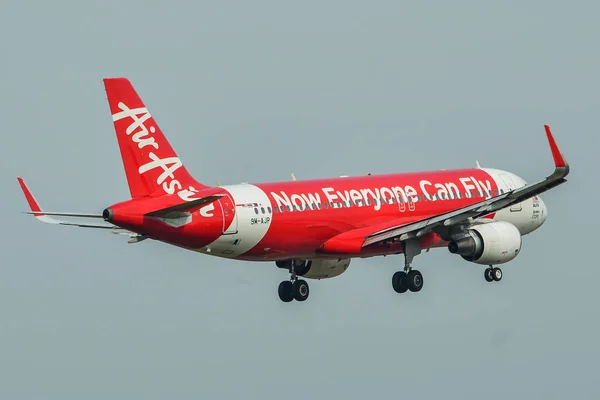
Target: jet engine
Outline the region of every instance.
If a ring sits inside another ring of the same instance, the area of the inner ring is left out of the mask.
[[[319,259],[317,260],[295,260],[296,263],[295,268],[296,275],[311,279],[321,279],[332,278],[340,275],[345,272],[350,264],[351,259],[343,259],[339,260],[335,259]],[[276,261],[277,268],[289,269],[291,265],[291,260]]]
[[[447,247],[451,253],[461,255],[464,260],[479,264],[486,265],[493,265],[505,263],[514,259],[520,251],[522,243],[522,238],[518,229],[513,225],[507,222],[499,221],[471,226],[467,231],[467,236],[450,242]]]

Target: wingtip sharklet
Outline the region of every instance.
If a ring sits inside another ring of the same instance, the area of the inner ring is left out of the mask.
[[[34,212],[38,214],[35,216],[42,216],[44,215],[40,213],[41,209],[38,202],[35,199],[33,195],[21,177],[17,177],[17,179],[20,185],[26,200],[30,208],[31,212]]]
[[[549,125],[544,125],[545,130],[556,168],[569,168],[568,164],[565,160],[560,150],[557,145],[552,133]]]

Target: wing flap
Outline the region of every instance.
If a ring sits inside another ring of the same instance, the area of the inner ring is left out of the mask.
[[[321,244],[318,250],[321,252],[331,254],[355,254],[360,252],[363,246],[364,241],[367,236],[375,233],[387,231],[386,227],[392,229],[402,224],[406,225],[414,222],[417,218],[413,216],[405,216],[400,218],[363,227],[344,232],[333,237]]]

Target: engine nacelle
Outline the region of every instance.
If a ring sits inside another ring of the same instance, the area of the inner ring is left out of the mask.
[[[321,279],[332,278],[340,275],[346,271],[350,264],[351,259],[343,259],[339,260],[335,259],[320,259],[316,260],[296,260],[295,270],[296,275],[311,279]],[[276,261],[277,268],[289,269],[291,265],[291,260]]]
[[[468,236],[449,243],[448,248],[451,253],[461,255],[464,260],[479,264],[486,265],[493,265],[505,263],[514,259],[520,251],[522,244],[522,238],[518,229],[513,225],[507,222],[500,221],[490,223],[475,225],[467,230]]]

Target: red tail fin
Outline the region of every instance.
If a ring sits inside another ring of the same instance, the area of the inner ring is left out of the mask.
[[[205,187],[194,179],[185,168],[131,84],[127,78],[105,78],[104,83],[127,179],[132,198],[154,195],[177,194],[184,200],[189,201],[195,192]]]

